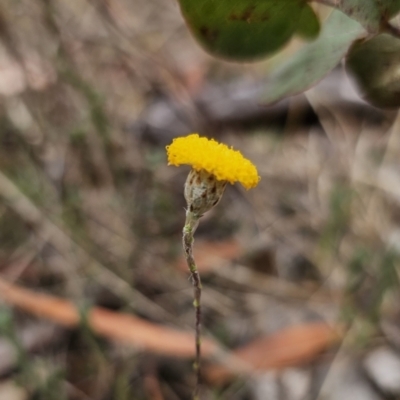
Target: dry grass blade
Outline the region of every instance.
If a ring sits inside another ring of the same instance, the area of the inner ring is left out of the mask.
[[[116,295],[126,299],[127,302],[136,304],[146,310],[152,317],[176,322],[176,318],[164,310],[163,308],[149,300],[139,292],[132,289],[130,285],[112,271],[108,269],[92,257],[61,228],[62,224],[57,225],[44,215],[38,207],[27,197],[18,188],[7,176],[0,172],[0,197],[3,198],[7,205],[22,218],[21,219],[33,227],[40,238],[45,241],[48,240],[60,254],[64,255],[74,269],[79,264],[84,265],[87,270],[92,272],[96,280],[101,284],[113,291]]]

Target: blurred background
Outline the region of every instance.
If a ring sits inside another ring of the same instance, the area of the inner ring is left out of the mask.
[[[0,11],[0,399],[153,400],[190,399],[195,380],[192,368],[194,319],[192,290],[181,248],[181,233],[184,221],[183,185],[190,168],[167,166],[165,148],[176,136],[197,132],[233,146],[255,163],[262,178],[258,187],[248,192],[237,186],[229,186],[219,205],[203,217],[196,233],[195,256],[203,279],[204,365],[203,399],[261,400],[352,399],[374,400],[400,398],[399,230],[400,212],[400,120],[395,111],[380,111],[358,98],[340,65],[313,89],[268,107],[259,103],[270,68],[295,52],[303,43],[295,38],[283,53],[267,62],[248,64],[227,63],[208,56],[191,37],[174,0],[1,0]],[[226,361],[231,355],[247,372]],[[222,351],[218,358],[210,348],[216,343]],[[329,9],[319,8],[320,18],[325,18]],[[97,310],[96,321],[89,319],[90,311]]]

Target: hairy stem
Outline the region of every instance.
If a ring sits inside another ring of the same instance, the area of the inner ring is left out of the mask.
[[[193,394],[193,400],[199,400],[201,373],[200,365],[201,353],[201,290],[202,288],[200,276],[193,256],[193,251],[194,233],[197,227],[199,219],[196,215],[189,211],[187,211],[185,225],[183,229],[183,246],[187,263],[191,274],[191,279],[194,290],[194,303],[196,317],[195,328],[195,341],[196,353],[194,367],[196,374],[196,382]]]

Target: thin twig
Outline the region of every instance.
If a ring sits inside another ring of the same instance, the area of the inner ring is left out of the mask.
[[[188,210],[186,214],[186,218],[185,225],[183,229],[183,246],[187,263],[191,274],[191,278],[194,290],[194,305],[196,313],[195,332],[195,338],[196,354],[194,366],[196,374],[196,382],[193,394],[193,400],[198,400],[199,396],[201,376],[200,362],[201,356],[201,288],[202,290],[201,280],[193,255],[193,249],[194,235],[198,222],[198,218],[193,213]]]

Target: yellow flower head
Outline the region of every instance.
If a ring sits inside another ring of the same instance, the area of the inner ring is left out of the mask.
[[[168,165],[177,165],[187,164],[197,171],[204,170],[215,176],[220,181],[227,181],[232,184],[238,181],[247,189],[255,187],[258,183],[260,179],[258,175],[256,167],[238,151],[233,150],[224,144],[218,142],[213,139],[208,139],[197,134],[191,134],[185,137],[180,137],[173,140],[172,144],[166,147],[168,158]]]

